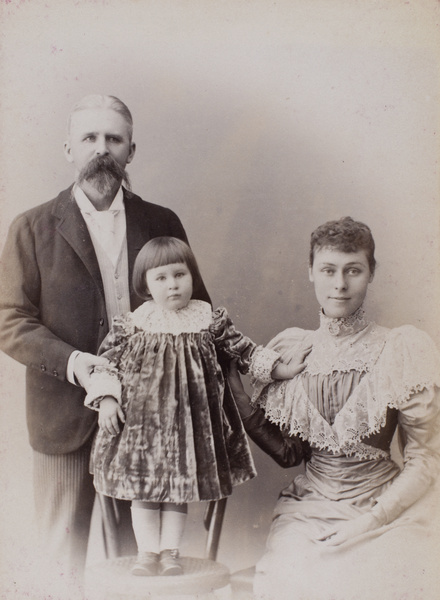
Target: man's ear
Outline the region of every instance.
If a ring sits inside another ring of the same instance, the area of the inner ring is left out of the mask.
[[[67,161],[71,163],[73,162],[73,158],[71,152],[71,147],[69,141],[65,141],[63,146],[64,154],[66,158]]]
[[[127,160],[127,164],[129,164],[132,160],[135,154],[136,150],[136,144],[134,143],[132,143],[130,148],[130,152],[128,157]]]
[[[309,280],[310,282],[314,282],[314,279],[312,271],[312,267],[310,266],[309,265],[308,272],[309,276]]]

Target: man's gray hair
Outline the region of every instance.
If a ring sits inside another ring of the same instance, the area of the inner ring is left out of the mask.
[[[93,108],[105,108],[113,110],[121,115],[124,119],[129,127],[129,136],[131,142],[133,131],[133,121],[131,113],[127,106],[119,99],[115,96],[107,95],[91,94],[82,98],[73,108],[69,116],[68,123],[68,133],[70,133],[71,119],[73,114],[82,110]]]

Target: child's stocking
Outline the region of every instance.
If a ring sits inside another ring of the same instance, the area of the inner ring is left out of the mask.
[[[160,550],[173,549],[179,549],[185,526],[187,514],[187,504],[162,503],[161,508],[161,522],[160,545]]]
[[[150,552],[159,553],[160,524],[160,503],[133,501],[131,506],[132,524],[139,552]]]

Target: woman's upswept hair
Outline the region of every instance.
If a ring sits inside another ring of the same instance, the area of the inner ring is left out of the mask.
[[[91,94],[82,98],[73,108],[69,116],[68,123],[68,131],[70,134],[70,127],[72,115],[76,112],[88,109],[97,108],[105,108],[110,109],[118,113],[123,117],[127,124],[129,129],[130,142],[133,134],[133,120],[131,112],[125,104],[119,98],[109,95]]]
[[[146,274],[148,270],[158,267],[176,263],[185,263],[190,271],[193,281],[193,295],[202,287],[202,280],[198,266],[194,255],[190,247],[183,241],[177,238],[166,236],[160,236],[152,239],[143,246],[136,258],[133,273],[133,284],[134,290],[138,296],[145,300],[150,299],[151,295],[148,289],[146,279]]]
[[[361,250],[366,250],[370,271],[374,275],[376,264],[375,255],[374,257],[375,245],[374,240],[370,229],[367,225],[361,222],[355,221],[350,217],[345,217],[338,220],[327,222],[317,228],[311,235],[309,262],[310,266],[313,266],[314,258],[316,251],[324,248],[328,248],[349,253]]]

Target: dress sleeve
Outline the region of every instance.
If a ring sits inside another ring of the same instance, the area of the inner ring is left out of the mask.
[[[373,510],[381,521],[388,523],[393,521],[406,509],[424,495],[437,477],[439,472],[440,444],[439,418],[440,414],[440,397],[439,388],[430,388],[413,395],[406,403],[405,407],[399,411],[398,418],[399,425],[403,440],[403,469],[388,489],[377,499],[377,503]]]
[[[287,363],[301,351],[305,343],[311,343],[311,339],[310,337],[313,332],[295,327],[291,327],[286,329],[279,333],[267,344],[267,348],[273,349],[279,353],[283,362]]]
[[[395,385],[394,393],[400,392],[400,400],[398,406],[398,422],[403,443],[403,469],[388,489],[377,499],[377,503],[373,510],[381,521],[388,523],[392,521],[424,495],[438,476],[440,467],[440,381],[440,357],[432,341],[427,335],[414,328],[401,329],[400,334],[390,346],[389,350],[404,363],[404,369]]]
[[[113,396],[120,404],[122,392],[121,383],[119,375],[119,367],[122,356],[126,348],[130,334],[134,333],[134,327],[129,316],[123,317],[119,316],[114,318],[112,327],[100,346],[98,354],[108,359],[108,365],[96,366],[90,378],[91,383],[87,390],[87,394],[83,404],[94,410],[99,410],[99,405],[100,401],[103,396]]]
[[[266,419],[264,412],[262,408],[256,407],[249,416],[242,417],[242,421],[246,432],[256,445],[277,462],[282,468],[287,468],[299,465],[303,459],[307,460],[308,454],[306,444],[301,441],[299,437],[285,435],[277,425],[272,423]]]
[[[257,345],[251,340],[236,329],[229,316],[226,309],[221,307],[215,310],[213,314],[213,322],[210,329],[214,337],[214,342],[218,350],[232,360],[236,360],[239,371],[244,374],[248,372],[255,378],[268,382],[272,381],[271,373],[281,357],[278,352]]]

